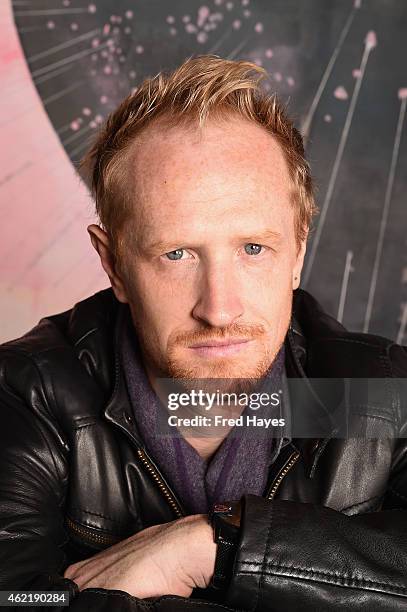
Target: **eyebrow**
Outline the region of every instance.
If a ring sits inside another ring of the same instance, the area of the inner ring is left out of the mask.
[[[274,242],[280,242],[283,238],[282,234],[270,229],[259,233],[255,232],[248,234],[242,235],[236,238],[236,239],[240,241],[253,242],[261,242],[270,240]]]
[[[170,241],[172,242],[159,240],[153,242],[149,242],[145,244],[140,244],[139,249],[152,255],[158,253],[165,253],[180,247],[178,246],[174,246],[175,241]]]

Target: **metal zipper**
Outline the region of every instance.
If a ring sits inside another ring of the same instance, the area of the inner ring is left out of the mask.
[[[269,491],[266,497],[269,501],[273,499],[282,481],[287,474],[297,462],[301,454],[297,451],[294,451],[280,470],[273,482]]]
[[[171,508],[178,518],[185,516],[184,512],[174,496],[147,455],[144,450],[137,448],[137,454],[143,464],[158,486]],[[96,534],[91,529],[73,522],[70,518],[66,517],[66,522],[69,528],[82,538],[92,542],[104,545],[105,544],[113,544],[118,542],[120,538],[106,534]]]
[[[107,534],[103,534],[95,533],[92,529],[78,524],[73,521],[68,517],[66,517],[66,522],[69,528],[74,531],[76,535],[93,543],[103,544],[113,544],[118,542],[120,538]]]
[[[138,448],[137,453],[140,459],[158,486],[160,490],[163,494],[170,506],[175,513],[177,517],[181,517],[185,515],[179,504],[163,480],[155,466],[151,463],[144,450]]]

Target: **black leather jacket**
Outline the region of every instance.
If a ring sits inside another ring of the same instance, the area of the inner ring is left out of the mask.
[[[139,438],[124,384],[115,340],[123,309],[109,289],[77,304],[72,310],[46,318],[22,338],[0,346],[0,589],[70,589],[75,596],[75,584],[62,578],[65,567],[147,527],[180,518],[184,511]],[[384,611],[407,610],[407,440],[391,435],[372,439],[295,438],[283,448],[270,470],[266,497],[247,496],[232,582],[223,604],[207,601],[208,589],[188,599],[172,596],[143,601],[116,590],[88,589],[76,595],[69,607],[75,611],[193,610],[307,611]],[[402,399],[391,381],[396,377],[407,377],[407,354],[405,349],[381,337],[348,332],[324,312],[311,295],[298,289],[294,295],[295,322],[286,340],[287,375],[295,377],[315,377],[375,377],[388,379],[384,393],[389,411],[372,416],[403,435]]]

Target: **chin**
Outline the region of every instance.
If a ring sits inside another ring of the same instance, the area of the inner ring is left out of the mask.
[[[169,374],[172,378],[181,379],[183,386],[192,389],[218,389],[227,392],[235,392],[248,390],[255,386],[257,381],[263,377],[266,373],[273,361],[277,351],[273,354],[264,354],[260,360],[257,352],[255,364],[249,355],[244,358],[224,358],[200,360],[180,360],[173,359],[168,365]]]

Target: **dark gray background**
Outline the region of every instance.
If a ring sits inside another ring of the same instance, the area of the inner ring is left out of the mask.
[[[304,270],[302,286],[313,293],[330,313],[341,318],[348,329],[369,331],[406,342],[407,302],[406,222],[407,217],[406,178],[407,145],[404,124],[405,101],[398,91],[407,86],[406,61],[407,3],[403,0],[212,0],[208,2],[152,0],[14,0],[13,5],[15,20],[33,79],[56,131],[73,163],[77,163],[102,120],[143,77],[174,67],[192,54],[211,53],[234,59],[248,59],[262,64],[272,76],[269,85],[289,106],[289,112],[307,138],[307,153],[318,187],[318,203],[323,213],[316,221]],[[366,53],[365,40],[368,32],[376,32],[377,46]],[[365,68],[362,75],[355,74],[364,57]],[[329,185],[331,197],[326,200]]]

